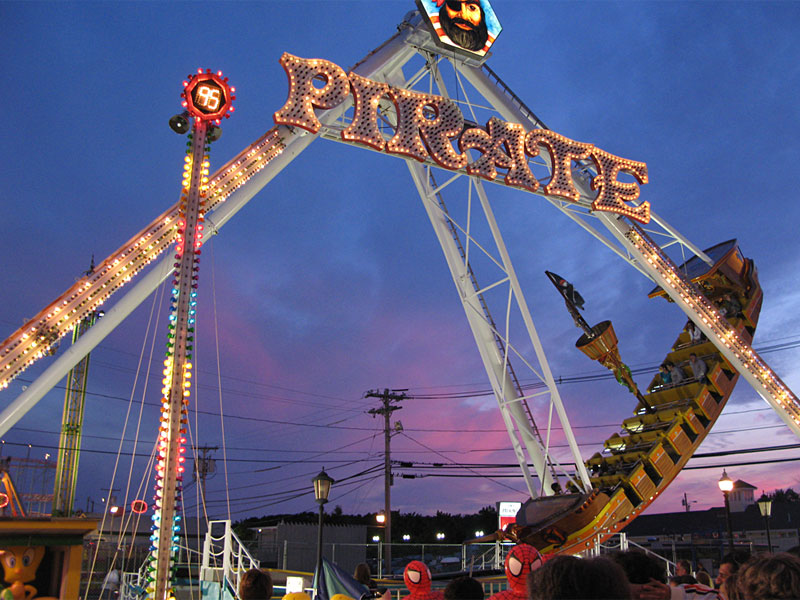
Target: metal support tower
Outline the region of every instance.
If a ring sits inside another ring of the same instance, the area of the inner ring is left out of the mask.
[[[173,293],[173,310],[170,316],[169,351],[165,361],[162,404],[162,418],[158,444],[156,498],[154,551],[152,555],[155,579],[150,598],[161,600],[171,597],[171,584],[177,547],[184,457],[188,399],[191,377],[196,298],[196,252],[199,248],[198,226],[203,220],[203,202],[206,186],[203,180],[207,174],[207,122],[196,119],[192,135],[190,169],[184,182],[184,199],[182,207],[183,227],[182,240],[178,242]]]
[[[88,352],[79,363],[68,372],[57,460],[52,511],[53,516],[71,516],[73,512],[80,454],[85,399],[88,376],[90,355]],[[87,330],[94,325],[100,313],[93,311],[76,326],[73,332],[72,344],[74,345]],[[94,270],[93,265],[88,274]]]
[[[11,457],[4,459],[0,459],[0,500],[4,501],[0,507],[0,516],[7,516],[6,511],[10,512],[10,516],[18,518],[24,518],[27,516],[9,471],[9,466]]]

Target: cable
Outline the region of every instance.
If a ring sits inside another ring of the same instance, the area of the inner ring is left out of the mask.
[[[449,458],[434,450],[419,441],[414,439],[409,436],[404,432],[400,432],[400,436],[401,435],[425,448],[434,453],[441,456],[447,460],[451,460]],[[487,477],[486,479],[488,479],[501,486],[509,489],[517,490],[500,482],[494,481]]]

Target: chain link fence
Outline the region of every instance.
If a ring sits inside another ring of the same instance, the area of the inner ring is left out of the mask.
[[[423,561],[434,574],[454,573],[463,571],[502,568],[504,557],[504,545],[491,543],[470,545],[433,543],[418,544],[410,543],[393,543],[388,554],[386,544],[380,542],[368,544],[323,543],[323,557],[351,573],[359,563],[367,563],[373,575],[378,578],[402,577],[405,566],[412,560]],[[316,552],[316,541],[294,541],[284,540],[268,548],[263,545],[258,548],[257,556],[264,564],[284,570],[313,571]],[[389,553],[391,557],[391,564],[386,564]]]

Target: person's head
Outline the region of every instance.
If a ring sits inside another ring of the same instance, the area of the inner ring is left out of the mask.
[[[484,600],[484,592],[482,584],[474,578],[467,576],[461,576],[449,582],[444,591],[444,600]]]
[[[430,591],[432,583],[431,573],[426,564],[417,560],[415,560],[408,563],[404,570],[404,581],[408,590],[413,593],[422,593]]]
[[[268,600],[272,597],[273,589],[273,585],[271,577],[268,572],[253,568],[245,572],[242,576],[239,586],[239,597],[243,600]]]
[[[735,584],[740,597],[750,600],[769,600],[795,599],[800,598],[800,558],[788,553],[780,553],[774,555],[766,554],[754,557],[745,563],[736,574]]]
[[[368,563],[360,563],[356,565],[354,573],[354,577],[358,582],[368,586],[371,581],[371,572]]]
[[[722,583],[731,575],[737,572],[742,564],[744,564],[750,557],[750,553],[744,550],[736,550],[723,556],[719,569],[718,575],[715,581],[717,587],[721,587]]]
[[[680,576],[691,575],[692,570],[691,568],[691,564],[687,559],[682,559],[676,562],[676,566],[675,575]]]
[[[521,543],[512,547],[508,553],[505,560],[505,572],[509,587],[513,592],[519,595],[527,595],[527,577],[530,572],[539,568],[542,564],[543,560],[541,555],[536,548],[527,544]]]
[[[683,584],[694,584],[698,582],[692,575],[686,574],[688,575],[676,575],[669,578],[669,585],[673,587]]]
[[[488,31],[483,8],[479,0],[445,0],[439,14],[439,20],[444,31],[453,43],[468,50],[475,51],[483,48],[488,38]]]
[[[651,585],[653,580],[666,585],[666,569],[664,563],[653,556],[642,552],[629,551],[627,552],[618,552],[611,555],[612,560],[621,567],[625,574],[630,585],[631,598],[637,599],[648,590],[643,590],[644,585]]]
[[[607,558],[580,559],[573,556],[557,556],[545,563],[542,567],[531,572],[528,577],[529,600],[594,600],[630,598],[631,592],[624,572],[620,566]]]
[[[712,587],[712,583],[710,575],[704,570],[700,570],[702,567],[698,569],[695,575],[697,582],[704,585],[708,587]]]
[[[737,584],[738,572],[730,574],[719,586],[719,594],[726,600],[751,600],[743,598],[739,592],[739,589]]]
[[[666,572],[664,564],[656,558],[643,552],[629,551],[625,552],[617,552],[611,555],[613,561],[620,566],[631,584],[645,584],[654,579],[662,583],[666,583]]]
[[[693,361],[697,359],[697,355],[695,353],[691,353],[689,357],[691,361],[692,360]]]

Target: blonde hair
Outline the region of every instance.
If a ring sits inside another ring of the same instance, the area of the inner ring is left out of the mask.
[[[773,555],[766,554],[752,558],[740,568],[735,581],[735,586],[738,591],[738,597],[750,600],[785,599],[795,599],[800,598],[800,558],[787,553],[781,553]]]

